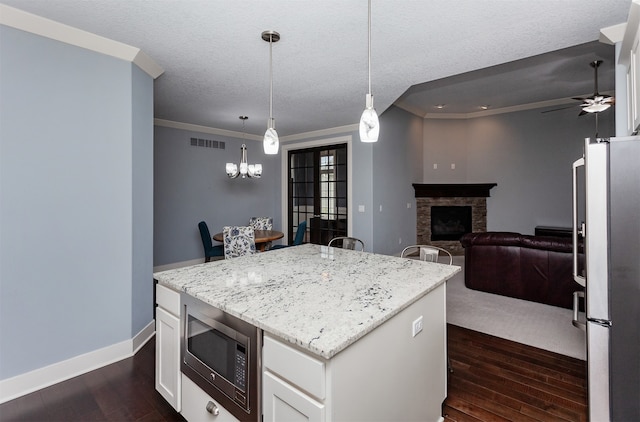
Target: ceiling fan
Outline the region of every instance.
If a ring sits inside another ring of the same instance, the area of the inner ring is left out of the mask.
[[[581,110],[578,116],[582,116],[588,114],[593,114],[595,117],[595,137],[598,138],[598,115],[599,113],[608,109],[615,103],[615,98],[605,94],[600,94],[598,91],[598,68],[603,61],[601,60],[595,60],[588,64],[594,68],[594,91],[593,95],[586,97],[573,97],[572,100],[577,100],[583,102],[579,106]],[[570,106],[557,109],[542,111],[542,113],[551,112],[574,107],[575,106]]]
[[[589,113],[598,113],[607,109],[616,102],[615,101],[614,97],[607,95],[598,93],[598,68],[602,62],[602,60],[596,60],[590,63],[590,66],[594,68],[594,95],[585,98],[575,97],[572,99],[584,102],[580,106],[582,110],[579,115],[583,115]]]
[[[589,63],[590,66],[594,68],[594,91],[593,95],[586,97],[573,97],[572,100],[577,100],[583,102],[579,106],[581,109],[579,116],[587,114],[596,114],[606,110],[615,103],[615,98],[605,94],[600,94],[598,91],[598,67],[604,62],[601,60],[595,60]],[[550,110],[542,111],[542,113],[545,113],[557,111],[574,107],[575,106],[569,106],[567,107],[558,108]]]

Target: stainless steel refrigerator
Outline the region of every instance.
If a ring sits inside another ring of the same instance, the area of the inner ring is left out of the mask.
[[[573,163],[574,279],[584,287],[585,316],[578,318],[578,294],[574,295],[574,325],[586,330],[589,419],[593,422],[610,421],[640,421],[640,137],[585,139],[584,157]],[[584,268],[578,268],[578,242],[584,245]],[[579,222],[579,214],[584,214],[584,222]]]

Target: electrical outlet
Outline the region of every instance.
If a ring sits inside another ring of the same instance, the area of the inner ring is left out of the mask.
[[[413,321],[412,326],[412,336],[414,337],[423,330],[423,316],[421,316],[417,318],[417,319]]]

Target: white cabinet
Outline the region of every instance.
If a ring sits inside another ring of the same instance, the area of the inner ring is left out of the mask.
[[[263,340],[263,422],[280,421],[316,421],[321,422],[353,420],[380,421],[402,420],[436,421],[441,420],[441,406],[447,394],[445,283],[438,287],[330,359],[323,359],[266,333]],[[423,316],[423,330],[415,336],[411,335],[413,321]]]
[[[263,342],[263,422],[289,421],[293,422],[298,421],[321,422],[325,420],[324,411],[325,385],[325,363],[275,339],[265,334]]]
[[[180,294],[157,283],[156,288],[156,301],[158,305],[156,309],[156,351],[155,374],[155,389],[179,412],[181,408],[181,383],[180,360]]]
[[[640,0],[633,0],[631,6],[620,48],[620,54],[618,63],[624,66],[626,70],[626,80],[622,82],[626,85],[626,92],[622,89],[623,94],[617,91],[616,95],[622,97],[626,96],[626,104],[622,103],[626,108],[626,135],[637,133],[640,128]]]

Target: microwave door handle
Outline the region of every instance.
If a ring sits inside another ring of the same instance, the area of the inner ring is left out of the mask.
[[[578,197],[577,174],[577,169],[585,165],[584,156],[573,163],[572,180],[572,246],[573,267],[572,272],[574,280],[583,287],[585,287],[586,283],[585,277],[578,275],[578,237],[579,231],[584,237],[584,226],[581,231],[578,228]]]

